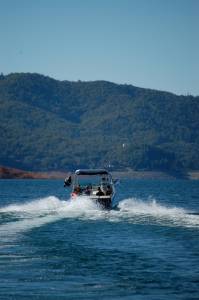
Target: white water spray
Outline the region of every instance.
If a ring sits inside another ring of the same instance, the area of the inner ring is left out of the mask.
[[[52,223],[65,218],[72,218],[86,220],[103,220],[107,222],[126,222],[134,224],[154,224],[170,226],[178,226],[199,228],[199,215],[190,215],[185,209],[174,207],[168,207],[158,203],[156,200],[146,201],[134,198],[125,199],[119,203],[117,209],[108,211],[102,209],[95,203],[91,200],[85,197],[84,199],[80,198],[72,199],[65,201],[61,200],[53,196],[21,204],[8,205],[8,206],[0,208],[0,216],[2,213],[19,219],[16,221],[12,221],[5,223],[0,226],[0,235],[5,237],[10,235],[14,236],[18,233],[21,233],[34,228],[43,226],[46,224]]]

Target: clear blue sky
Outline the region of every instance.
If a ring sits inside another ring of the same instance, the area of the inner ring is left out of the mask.
[[[199,0],[0,0],[0,72],[7,74],[13,72],[36,72],[62,80],[81,80],[85,81],[94,80],[106,80],[118,83],[129,83],[137,86],[169,91],[179,94],[188,94],[199,95]]]

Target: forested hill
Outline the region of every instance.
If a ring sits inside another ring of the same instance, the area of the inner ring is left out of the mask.
[[[137,170],[164,170],[168,171],[190,169],[199,169],[199,97],[187,96],[178,96],[170,93],[140,88],[129,85],[120,85],[104,81],[84,82],[80,81],[76,82],[60,81],[37,74],[21,73],[16,73],[5,76],[1,74],[0,79],[0,165],[30,170],[68,170],[80,167],[104,167],[109,166],[115,170],[129,168]]]

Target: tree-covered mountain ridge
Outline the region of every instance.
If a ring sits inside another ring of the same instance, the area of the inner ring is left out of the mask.
[[[105,81],[82,82],[59,81],[42,75],[29,73],[14,73],[0,76],[0,165],[31,170],[70,170],[76,168],[86,168],[109,167],[115,170],[130,168],[136,170],[161,170],[165,171],[184,170],[194,170],[199,169],[199,97],[176,95],[171,93],[149,89],[140,88],[125,84],[117,84]]]

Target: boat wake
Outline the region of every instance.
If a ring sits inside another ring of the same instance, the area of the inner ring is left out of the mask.
[[[72,218],[84,220],[103,220],[107,222],[126,222],[134,224],[147,224],[156,225],[190,227],[199,228],[199,216],[184,209],[176,207],[168,207],[159,203],[155,200],[142,201],[141,199],[131,198],[120,201],[116,208],[108,211],[102,209],[88,198],[82,199],[70,199],[66,201],[56,198],[58,197],[50,196],[45,198],[21,204],[8,205],[8,206],[0,208],[0,237],[14,236],[18,233],[21,233],[46,224],[55,222],[62,219],[68,218]]]
[[[155,199],[151,199],[147,201],[142,200],[133,198],[129,198],[122,201],[118,204],[119,212],[120,216],[131,222],[138,223],[156,224],[166,226],[172,226],[191,227],[195,227],[199,228],[199,216],[194,212],[189,211],[179,207],[172,206],[168,206],[158,203]]]

